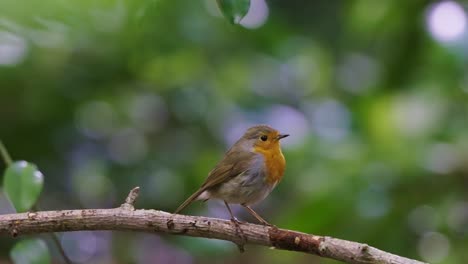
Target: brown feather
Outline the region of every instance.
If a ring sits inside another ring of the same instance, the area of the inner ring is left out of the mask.
[[[226,181],[248,170],[253,160],[254,153],[236,148],[231,148],[226,154],[223,160],[221,160],[213,170],[209,174],[202,186],[208,189]]]
[[[238,145],[242,144],[242,139],[241,139],[229,149],[226,153],[224,157],[215,167],[209,174],[207,178],[200,188],[187,199],[178,207],[174,213],[178,213],[195,200],[204,192],[232,178],[248,170],[253,160],[254,153],[244,150]]]
[[[183,202],[174,212],[174,214],[176,214],[178,213],[195,200],[205,189],[203,188],[199,188],[199,189]]]

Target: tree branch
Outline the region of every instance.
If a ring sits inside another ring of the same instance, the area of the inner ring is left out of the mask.
[[[124,204],[117,208],[111,209],[90,209],[78,210],[46,211],[12,214],[0,215],[0,235],[10,235],[14,237],[21,235],[42,233],[76,231],[85,230],[106,230],[135,231],[155,233],[164,233],[225,240],[239,244],[244,243],[243,239],[237,234],[235,226],[228,220],[196,216],[178,215],[156,210],[135,210],[133,205],[140,189],[136,186],[129,194]],[[403,264],[419,264],[423,263],[386,252],[364,244],[323,236],[319,236],[267,226],[245,223],[240,224],[244,235],[246,244],[255,244],[279,249],[303,252],[350,263],[380,263]]]

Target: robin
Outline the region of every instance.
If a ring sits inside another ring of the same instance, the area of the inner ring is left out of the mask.
[[[285,159],[281,151],[280,142],[281,139],[290,136],[286,134],[281,134],[276,130],[266,125],[258,125],[249,128],[244,134],[226,153],[221,161],[216,165],[200,188],[178,207],[175,213],[178,213],[195,200],[201,200],[218,199],[223,201],[226,206],[235,225],[239,229],[239,224],[232,212],[228,204],[239,204],[242,206],[261,223],[272,226],[249,206],[264,199],[282,179],[285,168]]]

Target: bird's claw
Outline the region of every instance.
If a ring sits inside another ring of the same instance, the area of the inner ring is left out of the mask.
[[[231,218],[231,223],[232,221],[236,228],[236,234],[238,234],[241,240],[241,242],[236,244],[238,247],[240,252],[242,253],[245,251],[244,246],[245,242],[246,244],[246,239],[245,235],[240,226],[240,221],[239,221],[234,217],[235,218]]]

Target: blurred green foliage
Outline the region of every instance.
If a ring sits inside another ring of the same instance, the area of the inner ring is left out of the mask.
[[[23,240],[18,242],[11,251],[11,258],[15,264],[46,264],[51,263],[51,259],[46,243],[39,239],[29,239],[27,240]]]
[[[251,124],[267,123],[292,136],[284,140],[283,149],[288,164],[285,177],[272,194],[256,208],[266,219],[280,227],[367,243],[393,253],[434,263],[465,263],[468,259],[468,119],[467,37],[465,2],[351,0],[347,1],[251,1],[251,9],[237,26],[223,19],[215,0],[197,1],[128,0],[84,1],[47,0],[27,2],[4,0],[0,2],[0,136],[13,158],[35,162],[44,174],[44,188],[39,203],[42,209],[100,208],[119,205],[133,186],[142,187],[137,207],[172,211],[198,187],[229,145]],[[234,245],[214,240],[117,232],[75,232],[61,234],[61,241],[69,257],[78,263],[337,263],[315,257],[251,246],[241,256]],[[228,218],[222,204],[210,201],[191,206],[185,213]],[[0,262],[8,261],[15,239],[1,237],[0,242]],[[13,213],[4,193],[0,191],[0,213]],[[235,213],[242,219],[255,221],[236,206]],[[53,250],[54,259],[61,259]]]

